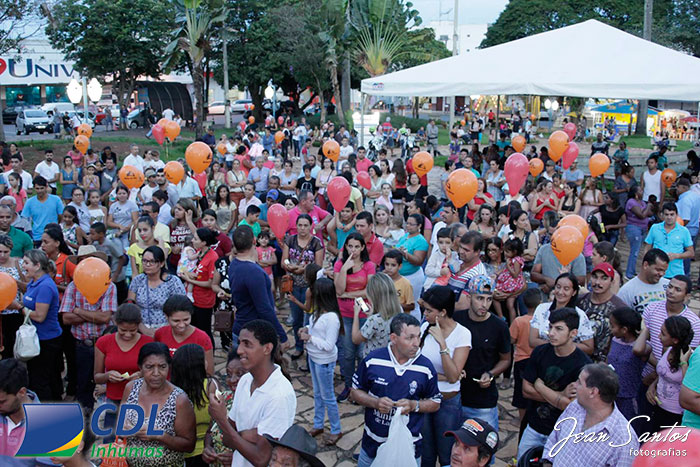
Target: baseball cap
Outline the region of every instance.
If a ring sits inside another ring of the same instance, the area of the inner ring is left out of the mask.
[[[499,440],[498,433],[490,424],[483,420],[478,418],[471,418],[466,420],[458,430],[445,432],[443,436],[453,436],[457,438],[464,444],[468,446],[483,446],[493,455],[497,451]]]
[[[145,177],[147,178],[151,176],[155,176],[156,175],[156,171],[152,168],[147,168],[144,172]]]
[[[602,262],[596,266],[592,269],[591,273],[598,271],[600,271],[607,275],[608,277],[613,278],[614,278],[615,273],[614,269],[610,263],[606,262]]]
[[[470,279],[467,285],[466,290],[468,294],[483,295],[492,295],[495,288],[495,285],[493,281],[490,277],[483,275],[477,275]]]
[[[279,198],[279,191],[276,189],[272,189],[267,192],[266,198],[270,198],[274,200],[278,200]]]

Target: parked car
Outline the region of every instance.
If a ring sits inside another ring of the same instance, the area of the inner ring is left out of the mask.
[[[83,110],[79,112],[73,111],[69,111],[71,112],[67,112],[68,116],[72,119],[75,114],[76,116],[76,113],[81,124],[86,123]],[[95,120],[95,114],[91,112],[88,111],[88,118],[87,122],[90,126],[93,130],[94,129],[96,125]]]
[[[246,105],[250,106],[253,103],[251,99],[241,99],[234,101],[231,105],[231,111],[235,113],[244,113],[247,109],[246,110]]]
[[[3,109],[2,116],[3,123],[8,125],[15,124],[18,115],[22,111],[26,109],[30,109],[35,108],[34,106],[24,105],[14,105],[16,106],[11,106]]]
[[[41,110],[47,113],[48,117],[52,117],[55,109],[58,110],[59,113],[75,111],[76,110],[74,104],[67,102],[56,102],[52,103],[47,103],[41,106]]]
[[[52,133],[53,128],[50,122],[51,117],[48,116],[47,113],[40,109],[24,109],[18,113],[15,123],[16,127],[17,135],[19,135],[23,132],[28,136],[32,131],[36,131],[42,134],[46,132]]]
[[[215,102],[211,102],[208,106],[208,114],[211,115],[221,115],[225,114],[225,102],[221,101],[213,101]]]
[[[131,111],[127,116],[126,121],[127,119],[127,127],[131,129],[135,129],[139,127],[144,127],[143,122],[144,120],[142,115],[141,117],[141,113],[145,110],[140,108]]]

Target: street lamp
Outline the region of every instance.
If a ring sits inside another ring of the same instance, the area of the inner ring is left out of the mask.
[[[88,85],[85,77],[81,77],[81,84],[74,77],[69,83],[66,88],[66,92],[71,103],[75,105],[79,104],[82,98],[84,109],[84,117],[86,124],[88,121],[88,98],[95,103],[101,99],[102,93],[102,87],[95,77],[93,78]]]
[[[87,86],[87,93],[89,98],[92,102],[97,103],[101,99],[102,95],[102,85],[98,82],[96,78],[92,78]]]
[[[552,101],[551,106],[552,110],[556,112],[559,108],[559,104],[557,100],[553,100],[555,101]]]
[[[552,103],[549,98],[544,101],[544,105],[545,109],[550,110],[552,106]]]

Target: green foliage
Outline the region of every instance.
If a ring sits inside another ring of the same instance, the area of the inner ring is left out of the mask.
[[[35,4],[29,0],[0,0],[0,24],[3,26],[0,30],[0,56],[12,51],[17,52],[21,49],[21,45],[26,36],[31,34],[31,30],[27,28],[30,14],[34,11]]]

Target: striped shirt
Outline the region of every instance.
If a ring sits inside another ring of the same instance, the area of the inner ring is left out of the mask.
[[[112,313],[116,312],[117,306],[117,301],[116,286],[111,281],[106,292],[101,296],[95,304],[90,304],[80,291],[75,287],[74,282],[71,282],[65,290],[60,308],[58,313],[72,313],[77,308],[92,312],[97,311],[108,313]],[[82,323],[71,326],[71,332],[76,339],[81,340],[100,337],[109,324],[98,324],[86,321]]]
[[[366,392],[371,396],[379,398],[387,397],[394,401],[402,399],[416,400],[429,399],[439,403],[442,399],[438,387],[438,380],[437,373],[429,359],[420,354],[401,365],[396,360],[391,350],[391,345],[373,351],[361,362],[353,376],[353,389],[358,389]],[[380,413],[377,409],[365,408],[365,429],[362,441],[362,449],[372,458],[376,457],[377,448],[387,440],[391,420],[393,413],[386,414]],[[412,412],[409,416],[408,427],[413,436],[416,458],[421,457],[422,449],[422,442],[421,431],[424,419],[423,414]]]
[[[488,275],[485,266],[480,260],[478,263],[461,272],[455,273],[450,276],[447,286],[452,289],[455,294],[455,300],[459,300],[462,293],[466,293],[466,288],[470,279],[478,275]]]
[[[601,422],[584,430],[587,411],[575,400],[567,406],[558,419],[554,429],[548,437],[542,457],[552,462],[553,467],[566,467],[578,465],[584,466],[629,467],[633,464],[635,457],[634,451],[639,449],[638,437],[621,412],[615,407],[610,415]],[[580,434],[582,439],[575,438]]]
[[[650,339],[649,343],[652,349],[652,353],[656,358],[659,362],[663,354],[663,346],[659,338],[662,326],[664,322],[669,316],[666,307],[667,302],[664,300],[650,303],[646,307],[642,316],[650,335]],[[679,315],[688,319],[694,332],[694,336],[691,342],[691,347],[696,348],[700,343],[700,318],[686,306]],[[654,371],[654,367],[647,362],[642,372],[642,377],[646,376]]]

